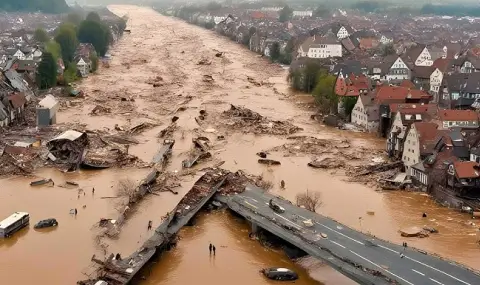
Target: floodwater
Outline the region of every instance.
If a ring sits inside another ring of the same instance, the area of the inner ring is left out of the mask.
[[[113,130],[115,125],[128,127],[145,121],[157,125],[136,136],[141,143],[130,148],[129,152],[148,162],[159,147],[158,132],[168,125],[173,115],[179,116],[178,128],[173,135],[176,141],[168,170],[179,170],[191,146],[191,138],[203,134],[212,126],[196,124],[194,118],[202,108],[213,114],[228,109],[230,103],[245,106],[274,120],[287,120],[304,129],[300,134],[328,139],[348,139],[353,147],[384,148],[384,141],[365,134],[335,130],[309,120],[311,113],[303,108],[305,97],[291,94],[285,81],[285,71],[239,45],[210,31],[159,14],[147,8],[127,6],[111,6],[111,10],[119,15],[129,14],[131,34],[126,34],[111,50],[113,57],[109,68],[101,68],[99,72],[80,83],[79,87],[88,95],[85,99],[75,99],[75,105],[58,113],[57,122],[85,124],[91,130]],[[321,192],[323,203],[318,211],[352,227],[398,243],[405,241],[397,232],[402,227],[427,225],[436,227],[440,233],[424,239],[407,239],[409,244],[480,269],[480,248],[477,242],[477,227],[467,224],[473,221],[466,215],[438,206],[421,193],[392,192],[380,193],[359,184],[343,182],[341,174],[330,171],[320,171],[307,167],[310,156],[285,157],[280,153],[272,153],[271,158],[281,160],[282,166],[268,167],[258,164],[254,153],[286,143],[286,138],[281,136],[255,135],[218,129],[218,134],[226,134],[226,141],[214,141],[212,164],[225,160],[223,167],[234,171],[239,170],[262,176],[273,183],[273,192],[290,200],[307,189]],[[110,169],[96,172],[62,173],[47,168],[38,172],[37,177],[53,178],[56,187],[31,187],[27,184],[35,178],[13,178],[0,180],[0,217],[6,217],[14,211],[28,211],[31,215],[31,223],[54,216],[59,222],[58,228],[36,232],[31,225],[10,239],[0,241],[0,270],[4,284],[72,284],[92,273],[90,259],[93,254],[103,258],[104,252],[96,240],[96,225],[100,218],[116,218],[116,199],[100,199],[115,195],[115,184],[126,177],[138,181],[147,173],[147,169]],[[261,247],[257,242],[249,240],[246,227],[224,214],[209,214],[200,217],[196,226],[182,230],[179,246],[165,255],[154,267],[146,284],[236,284],[271,284],[257,273],[261,267],[282,266],[298,269],[302,277],[298,284],[353,284],[349,280],[313,259],[302,260],[299,265],[288,261],[282,253]],[[136,213],[128,220],[117,240],[102,239],[108,253],[129,254],[149,237],[146,228],[149,219],[156,226],[164,214],[173,208],[195,181],[198,175],[182,176],[178,196],[168,192],[146,197],[135,209]],[[57,187],[66,180],[75,180],[84,191],[78,197],[78,190]],[[88,115],[95,105],[109,106],[113,112],[97,116]],[[211,260],[206,249],[210,240],[220,245],[218,256]],[[248,82],[247,76],[272,84],[255,86]],[[213,85],[203,84],[202,77],[208,73],[216,80]],[[147,81],[161,76],[162,87],[155,88]],[[212,61],[211,65],[196,65],[204,57]],[[71,208],[78,208],[79,212],[76,218],[68,214]],[[134,101],[120,101],[117,96],[132,97]],[[225,53],[223,58],[214,57],[217,50]],[[285,180],[286,189],[280,190],[280,180]],[[182,101],[186,110],[176,112]],[[425,211],[429,218],[420,218]],[[375,215],[367,215],[367,211],[373,211]]]

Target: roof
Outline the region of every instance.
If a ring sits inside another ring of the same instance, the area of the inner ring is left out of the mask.
[[[443,121],[478,121],[478,114],[475,112],[471,110],[439,110],[438,113],[439,118]]]
[[[13,108],[19,108],[25,105],[27,101],[25,95],[22,93],[15,93],[15,94],[8,96],[8,99]]]
[[[4,229],[5,228],[9,226],[13,223],[17,221],[26,215],[30,215],[26,212],[16,212],[14,213],[2,221],[0,221],[0,228]]]
[[[431,75],[435,70],[436,68],[432,66],[414,66],[412,70],[413,76],[414,77],[421,78],[425,78],[429,79]]]
[[[48,95],[38,103],[38,107],[43,108],[49,109],[53,109],[57,104],[57,102],[55,98],[51,95],[50,94]]]
[[[8,118],[8,114],[6,108],[2,102],[0,100],[0,121],[3,121]]]
[[[407,99],[422,99],[431,97],[429,94],[422,90],[412,89],[403,87],[395,86],[383,85],[385,86],[381,86],[377,89],[376,100],[379,104],[389,100],[398,101],[403,101]]]
[[[415,88],[416,87],[413,82],[409,81],[411,80],[404,79],[400,84],[401,87],[411,88]]]
[[[439,58],[434,61],[432,66],[435,68],[437,68],[443,73],[449,70],[452,64],[452,60],[451,59],[447,59]]]
[[[466,178],[476,178],[480,177],[480,166],[477,162],[469,161],[457,161],[453,163],[455,170],[456,176],[461,179]]]
[[[415,128],[415,129],[419,137],[420,146],[422,146],[421,149],[426,149],[427,143],[427,142],[432,141],[437,137],[437,133],[438,125],[434,123],[426,122],[416,122],[411,125]]]
[[[67,140],[74,141],[76,140],[85,134],[74,130],[68,130],[56,137],[49,141]]]

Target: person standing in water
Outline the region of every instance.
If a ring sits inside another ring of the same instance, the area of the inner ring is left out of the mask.
[[[213,244],[212,248],[213,252],[213,255],[217,254],[216,253],[216,248]]]
[[[213,246],[210,242],[209,249],[210,255],[212,252]]]

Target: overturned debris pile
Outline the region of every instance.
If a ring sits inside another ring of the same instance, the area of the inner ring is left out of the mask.
[[[56,163],[65,163],[70,165],[69,169],[75,170],[80,164],[83,160],[85,150],[88,145],[88,138],[86,133],[73,130],[68,130],[63,133],[48,142],[47,145],[49,152],[48,158]]]
[[[0,146],[0,176],[11,175],[26,175],[31,174],[34,170],[34,160],[38,157],[38,153],[30,148],[18,147],[6,145],[5,147]]]
[[[230,126],[237,129],[242,129],[246,132],[251,132],[255,134],[262,134],[285,135],[292,134],[296,132],[301,131],[302,129],[286,121],[273,121],[247,108],[233,105],[232,104],[229,110],[223,112],[223,117],[230,121],[226,122]]]

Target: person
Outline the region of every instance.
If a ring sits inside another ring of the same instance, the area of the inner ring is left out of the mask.
[[[285,181],[283,180],[281,180],[281,188],[284,189],[285,187]]]
[[[152,222],[151,219],[148,223],[148,225],[147,229],[150,230],[151,230],[152,226]]]
[[[425,214],[424,212],[422,215],[423,218],[426,218],[427,216],[426,212]]]
[[[76,207],[74,210],[74,215],[76,216],[78,212]]]
[[[212,247],[213,253],[214,256],[216,252],[216,248],[214,245]]]
[[[92,192],[92,196],[95,192],[95,188],[93,186]]]
[[[209,249],[210,255],[212,252],[213,246],[210,242]]]
[[[273,199],[270,199],[269,202],[269,206],[273,206]]]

